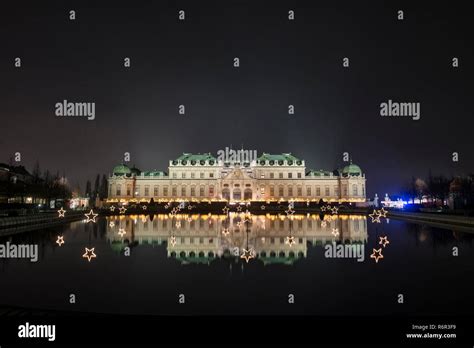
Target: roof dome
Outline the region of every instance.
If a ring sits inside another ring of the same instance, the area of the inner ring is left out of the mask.
[[[121,164],[113,168],[113,174],[118,176],[122,175],[126,175],[131,173],[131,172],[130,168],[126,165],[125,164]]]
[[[349,165],[344,167],[342,170],[342,174],[345,175],[355,175],[357,176],[362,174],[362,170],[361,169],[358,165],[351,163]]]

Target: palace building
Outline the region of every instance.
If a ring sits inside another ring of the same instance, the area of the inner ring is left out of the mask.
[[[361,168],[352,162],[342,168],[331,171],[319,170],[307,170],[305,162],[289,153],[275,155],[264,153],[256,159],[248,162],[227,162],[217,159],[209,153],[201,154],[184,153],[180,158],[169,161],[168,172],[160,171],[142,171],[137,168],[121,164],[115,167],[109,179],[109,202],[131,202],[159,201],[183,200],[204,201],[228,201],[232,202],[289,200],[302,201],[318,201],[322,199],[329,202],[363,202],[366,198],[366,180]]]

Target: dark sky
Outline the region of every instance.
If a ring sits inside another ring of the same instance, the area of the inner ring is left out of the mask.
[[[167,170],[168,160],[178,157],[183,152],[213,152],[231,145],[273,153],[290,152],[306,160],[307,168],[333,169],[342,165],[342,152],[347,151],[367,175],[368,195],[393,193],[413,176],[426,176],[430,168],[434,174],[461,174],[474,171],[473,141],[473,45],[471,12],[459,2],[445,2],[443,6],[430,2],[370,1],[255,1],[103,1],[98,4],[94,1],[31,1],[3,4],[0,14],[0,162],[6,162],[14,152],[21,151],[23,163],[29,170],[38,159],[43,169],[65,171],[70,181],[85,187],[85,180],[99,173],[109,173],[128,150],[138,168]],[[386,100],[421,103],[421,120],[380,117],[379,105]],[[96,119],[56,117],[54,105],[64,99],[75,102],[96,102]],[[186,10],[186,22],[177,20],[178,9]],[[460,57],[460,68],[452,69],[451,57]],[[296,21],[287,21],[288,9],[295,9]],[[123,57],[131,57],[132,68],[123,68]],[[22,57],[22,69],[14,68],[14,57]],[[350,57],[350,69],[342,68],[342,57]],[[405,21],[397,21],[397,9],[404,9]],[[450,158],[453,151],[459,152],[460,161],[454,164]],[[178,115],[178,104],[186,105],[186,115]],[[69,9],[76,10],[77,20],[69,21]],[[240,57],[241,68],[233,68],[233,57]],[[287,115],[288,104],[295,105],[295,115]]]

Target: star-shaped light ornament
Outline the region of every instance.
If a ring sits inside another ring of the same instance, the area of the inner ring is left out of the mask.
[[[229,211],[229,209],[226,205],[222,210],[225,215],[227,215]]]
[[[85,253],[81,256],[84,258],[87,258],[89,262],[90,262],[92,258],[96,258],[97,256],[94,251],[95,251],[95,248],[92,248],[90,249],[86,247],[85,249]]]
[[[177,227],[175,228],[180,228],[181,226],[181,222],[179,221],[177,221],[175,226]]]
[[[333,228],[331,233],[333,233],[331,234],[335,237],[339,236],[339,233],[338,228]]]
[[[61,245],[65,243],[64,241],[64,237],[62,236],[58,236],[56,242],[59,246],[63,246]]]
[[[87,218],[87,219],[86,223],[91,222],[95,223],[97,221],[95,220],[98,215],[99,214],[95,214],[91,208],[91,210],[88,214],[84,214]]]
[[[323,206],[319,209],[324,212],[325,210],[326,212],[326,207],[324,206]]]
[[[261,210],[265,210],[266,209],[265,205],[263,205],[259,208],[261,208]]]
[[[121,214],[125,214],[125,213],[127,209],[128,208],[126,208],[123,206],[119,208],[119,213]]]
[[[379,259],[383,259],[384,257],[382,253],[382,248],[377,249],[373,248],[373,253],[369,257],[374,259],[377,264],[379,260]]]
[[[242,208],[239,204],[236,208],[237,213],[238,212],[241,212],[242,210]]]
[[[241,220],[240,222],[239,220],[236,224],[238,228],[239,227],[240,228],[242,224]]]
[[[337,214],[338,212],[338,210],[339,208],[335,206],[331,208],[331,212],[334,214]]]
[[[142,208],[143,210],[147,210],[147,206],[145,205],[143,205]]]
[[[289,217],[293,215],[295,211],[293,209],[290,208],[284,212],[288,215],[286,216]]]
[[[251,258],[252,260],[255,256],[252,250],[253,249],[242,249],[242,255],[241,253],[240,258],[245,260],[248,263]]]
[[[372,214],[369,214],[369,218],[370,216],[372,220],[372,223],[381,223],[379,214],[378,213],[375,209]]]
[[[289,245],[291,247],[296,243],[295,238],[294,236],[287,236],[285,242],[285,244]]]
[[[115,210],[115,206],[113,205],[111,205],[109,209],[110,209],[111,212],[114,212]]]
[[[378,211],[378,216],[380,217],[387,218],[387,213],[389,212],[382,207],[383,208]]]
[[[57,211],[59,215],[57,216],[60,217],[65,217],[65,212],[67,211],[62,208],[64,207],[61,207],[60,210]]]
[[[126,233],[125,229],[123,228],[119,228],[118,235],[119,233],[120,237],[123,237]]]
[[[324,228],[327,226],[327,222],[323,220],[321,223],[321,227]]]
[[[228,228],[224,228],[222,231],[222,233],[224,236],[228,236],[229,234],[230,233]]]
[[[379,237],[379,244],[383,246],[385,248],[389,243],[390,245],[390,241],[389,241],[387,236],[382,236],[384,237]]]
[[[115,222],[114,221],[110,221],[109,225],[112,229],[115,225]]]
[[[175,236],[171,236],[170,239],[170,243],[173,248],[176,244],[177,243],[176,238]]]

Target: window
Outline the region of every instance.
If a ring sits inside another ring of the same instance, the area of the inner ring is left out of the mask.
[[[284,194],[284,190],[283,186],[280,186],[279,189],[279,195],[281,198]]]
[[[303,187],[299,186],[297,188],[297,196],[300,197],[302,196],[302,188]]]
[[[263,185],[260,189],[260,192],[262,196],[265,194],[265,188]]]
[[[274,177],[274,173],[270,173],[270,179],[273,179]]]
[[[353,196],[357,196],[358,194],[358,188],[356,184],[354,184],[353,187]]]
[[[209,176],[211,178],[215,177],[214,176],[214,173],[210,173]]]
[[[186,173],[184,172],[182,172],[181,176],[184,180],[186,177]]]
[[[194,197],[195,195],[195,188],[193,185],[191,188],[191,196]]]
[[[177,177],[177,173],[175,172],[173,172],[172,177],[174,179],[178,178]]]
[[[317,187],[316,188],[316,196],[321,196],[321,190],[319,186]]]
[[[209,188],[209,196],[212,197],[214,196],[214,186],[211,185]]]
[[[131,194],[131,186],[127,186],[127,196],[130,196]]]
[[[204,196],[204,186],[200,186],[199,192],[199,196],[202,196],[200,197]]]
[[[135,195],[138,196],[140,195],[140,187],[138,184],[135,189]]]
[[[121,186],[119,183],[116,188],[116,194],[117,196],[121,196]]]
[[[279,178],[282,179],[283,179],[283,173],[279,173]]]
[[[293,196],[293,188],[294,187],[290,186],[288,188],[288,195],[289,197]]]
[[[330,196],[330,190],[329,186],[325,186],[325,196]]]
[[[191,179],[194,179],[195,178],[195,174],[193,171],[191,174]]]
[[[204,174],[202,171],[200,174],[200,178],[203,179],[204,179]]]
[[[186,196],[186,188],[187,187],[183,186],[181,188],[181,196],[184,197]]]
[[[172,196],[175,197],[177,196],[177,188],[178,187],[174,186],[172,188]]]
[[[165,186],[163,188],[163,196],[166,197],[168,196],[168,188],[169,187]]]
[[[145,186],[144,196],[146,197],[149,196],[149,186]]]
[[[272,198],[275,194],[274,190],[274,186],[270,186],[270,195]]]
[[[342,186],[342,191],[344,196],[347,196],[347,186],[345,185]]]
[[[154,186],[154,196],[158,196],[159,194],[159,187],[158,186]]]
[[[288,173],[288,178],[291,179],[292,179],[292,173]]]
[[[301,173],[297,173],[297,178],[300,179],[302,178],[302,174]]]
[[[265,178],[265,174],[263,173],[260,174],[261,179],[264,179]]]
[[[311,187],[309,186],[307,187],[306,188],[306,194],[307,196],[311,196]]]
[[[337,196],[339,195],[339,191],[338,186],[334,186],[334,195]]]
[[[365,190],[365,185],[362,185],[362,195],[365,196],[366,195]]]

